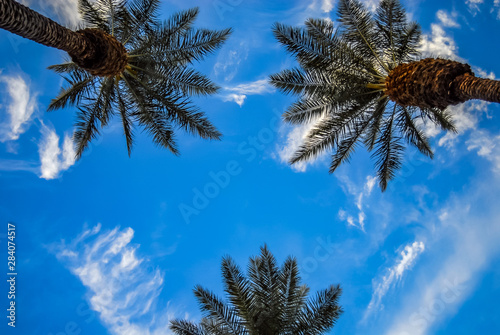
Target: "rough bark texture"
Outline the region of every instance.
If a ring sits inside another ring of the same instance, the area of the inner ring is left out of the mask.
[[[66,51],[72,58],[74,62],[94,75],[101,76],[110,76],[120,74],[124,69],[127,63],[127,56],[126,51],[122,44],[113,37],[97,29],[86,29],[74,32],[43,16],[27,7],[12,0],[0,0],[0,28],[4,29],[18,35],[44,45]]]
[[[488,79],[480,78],[469,75],[459,76],[454,82],[452,87],[458,96],[462,99],[468,100],[471,99],[478,99],[491,102],[495,102],[500,103],[500,81]]]
[[[466,96],[456,89],[461,85],[456,85],[456,80],[467,77],[474,77],[469,65],[449,60],[428,58],[419,61],[400,65],[393,69],[386,79],[386,89],[385,93],[390,99],[403,106],[414,106],[426,108],[431,108],[435,107],[444,109],[450,105],[454,105],[464,102],[474,97]]]

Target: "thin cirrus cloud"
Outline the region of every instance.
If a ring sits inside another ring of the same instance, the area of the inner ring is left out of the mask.
[[[78,0],[23,0],[21,2],[28,6],[34,7],[37,11],[43,15],[50,17],[54,14],[57,18],[60,24],[62,24],[71,28],[74,28],[78,26],[82,23],[80,15],[78,11]]]
[[[0,124],[0,141],[2,142],[18,140],[21,134],[22,134],[29,128],[37,105],[36,99],[36,95],[31,91],[30,87],[26,81],[20,74],[2,76],[0,70],[0,83],[4,84],[5,88],[5,97],[8,102],[8,105],[0,105],[0,109],[5,109],[9,118]]]
[[[348,194],[353,197],[353,203],[355,204],[357,215],[351,213],[343,208],[340,208],[338,212],[338,216],[340,220],[346,222],[351,227],[357,228],[364,232],[365,232],[365,222],[366,218],[364,200],[370,196],[375,185],[377,178],[373,176],[367,176],[366,181],[361,190],[355,183],[351,182],[347,175],[337,175],[337,177],[340,181],[341,186],[345,194]]]
[[[491,199],[499,199],[498,183],[499,173],[470,182],[463,195],[451,197],[440,212],[438,221],[434,223],[432,232],[429,232],[427,244],[430,252],[435,253],[437,257],[429,257],[425,265],[415,274],[424,285],[416,285],[412,287],[406,287],[402,304],[391,315],[391,319],[386,335],[421,335],[432,334],[435,326],[441,324],[446,319],[456,314],[460,307],[474,291],[487,270],[491,268],[491,262],[498,259],[500,255],[500,246],[497,242],[500,238],[500,228],[498,221],[500,210]],[[435,213],[430,213],[431,217],[426,218],[429,223],[435,220]]]
[[[73,142],[71,137],[69,134],[65,134],[61,149],[59,145],[60,139],[54,129],[50,128],[42,123],[41,131],[42,137],[39,143],[39,152],[41,165],[40,168],[40,178],[46,179],[48,180],[58,178],[61,172],[69,169],[75,162],[75,151]]]
[[[174,316],[170,309],[159,307],[157,303],[164,283],[163,273],[157,268],[155,270],[147,259],[137,255],[138,245],[131,244],[135,231],[131,228],[121,229],[117,227],[110,231],[101,231],[101,225],[99,224],[91,228],[85,228],[83,232],[68,244],[63,241],[49,247],[56,256],[82,283],[87,289],[89,304],[92,310],[97,311],[102,322],[107,328],[111,334],[143,335],[168,334],[168,321]]]
[[[365,313],[364,319],[366,319],[373,313],[383,309],[382,301],[387,292],[403,278],[404,273],[413,267],[418,257],[425,249],[424,243],[420,241],[416,241],[411,244],[406,245],[400,253],[400,259],[396,261],[394,265],[386,270],[386,274],[378,281],[376,282],[373,294],[371,300]]]
[[[225,94],[222,95],[222,101],[232,101],[237,103],[241,107],[242,107],[248,95],[261,95],[270,93],[274,92],[274,88],[271,87],[266,79],[262,79],[250,83],[240,84],[235,86],[229,87],[224,87]]]

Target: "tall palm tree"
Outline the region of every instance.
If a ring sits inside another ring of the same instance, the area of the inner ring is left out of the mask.
[[[188,96],[213,94],[219,89],[209,78],[189,67],[195,61],[199,61],[220,47],[230,34],[230,29],[218,31],[202,29],[194,29],[192,25],[198,13],[197,8],[175,14],[168,20],[162,23],[158,18],[159,0],[94,0],[79,0],[79,10],[87,28],[72,31],[12,0],[0,0],[0,27],[41,44],[66,51],[72,60],[49,68],[60,73],[65,73],[68,84],[50,104],[48,109],[53,110],[78,104],[78,117],[74,136],[77,158],[81,156],[90,141],[98,135],[100,128],[107,125],[114,114],[120,115],[129,155],[131,151],[134,137],[134,122],[150,133],[155,143],[168,149],[175,154],[179,154],[173,132],[178,127],[207,139],[220,139],[221,134],[191,102]]]
[[[305,285],[301,285],[297,262],[293,257],[288,257],[281,268],[278,268],[276,260],[265,245],[261,250],[261,255],[250,259],[248,267],[248,278],[244,276],[239,268],[230,257],[225,257],[222,262],[222,271],[225,291],[229,300],[229,304],[224,302],[209,291],[198,285],[194,290],[195,295],[205,316],[199,325],[183,320],[172,320],[170,327],[173,332],[178,335],[243,334],[268,335],[291,334],[323,334],[333,327],[343,311],[338,302],[342,291],[338,285],[318,292],[314,299],[307,299],[309,288]]]
[[[338,28],[329,20],[308,19],[305,23],[305,28],[296,28],[277,23],[273,28],[275,36],[298,61],[300,67],[285,70],[270,77],[270,82],[283,92],[300,95],[300,99],[283,114],[284,120],[292,124],[303,124],[316,121],[303,143],[290,160],[291,164],[313,158],[326,150],[333,149],[330,173],[334,172],[342,163],[347,161],[359,142],[363,143],[374,158],[380,187],[385,190],[388,182],[401,166],[405,144],[413,145],[422,153],[432,158],[433,152],[422,126],[429,120],[444,130],[456,131],[446,107],[473,99],[500,102],[500,82],[475,77],[469,65],[449,60],[428,58],[419,60],[418,48],[421,31],[417,23],[407,21],[405,10],[398,0],[381,0],[375,14],[371,14],[358,0],[340,0],[338,7]]]

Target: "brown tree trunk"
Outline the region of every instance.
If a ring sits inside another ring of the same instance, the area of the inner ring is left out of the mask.
[[[500,81],[476,77],[472,75],[465,74],[465,75],[458,77],[455,81],[453,87],[456,94],[458,96],[462,99],[468,100],[473,99],[478,99],[486,101],[500,103]]]
[[[127,56],[126,51],[122,44],[113,37],[98,29],[85,29],[75,32],[68,29],[62,26],[48,18],[13,0],[0,0],[0,28],[4,29],[8,31],[38,43],[65,51],[71,56],[73,61],[81,67],[87,70],[93,75],[106,76],[118,75],[123,71],[127,63]]]

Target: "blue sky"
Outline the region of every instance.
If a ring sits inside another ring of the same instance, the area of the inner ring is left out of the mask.
[[[267,84],[267,76],[294,65],[294,61],[273,38],[270,28],[275,21],[298,26],[310,17],[335,19],[335,0],[295,1],[227,0],[204,1],[174,0],[162,3],[164,18],[179,10],[200,6],[196,27],[220,28],[233,27],[234,32],[222,49],[195,66],[223,87],[218,95],[195,100],[224,135],[221,142],[211,142],[185,135],[179,136],[180,158],[154,146],[146,134],[139,134],[130,159],[118,120],[103,130],[80,161],[74,162],[71,141],[75,109],[46,112],[47,105],[58,92],[63,80],[46,67],[63,61],[63,53],[0,31],[0,219],[0,254],[6,265],[7,221],[17,226],[17,329],[8,328],[2,314],[1,334],[168,334],[168,318],[201,319],[192,290],[198,283],[222,296],[220,265],[222,256],[229,255],[244,269],[250,256],[258,255],[259,249],[265,242],[281,264],[289,254],[297,257],[304,283],[314,292],[339,282],[344,291],[340,302],[345,311],[331,334],[495,334],[499,333],[500,263],[500,189],[500,106],[474,100],[451,108],[459,133],[450,135],[426,125],[436,154],[432,161],[409,149],[403,169],[382,195],[377,185],[370,156],[361,146],[351,160],[334,174],[328,175],[328,156],[291,168],[285,162],[310,126],[294,128],[281,123],[279,116],[296,98],[282,95]],[[478,77],[499,77],[497,33],[500,29],[500,1],[494,0],[440,1],[404,0],[409,16],[420,23],[423,31],[421,50],[425,56],[441,56],[469,63]],[[34,9],[68,26],[78,24],[74,1],[23,0]],[[3,311],[8,302],[6,282],[2,280],[0,302]],[[365,0],[370,9],[377,1]]]

